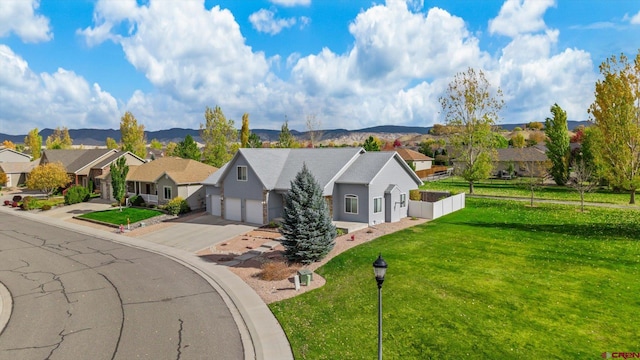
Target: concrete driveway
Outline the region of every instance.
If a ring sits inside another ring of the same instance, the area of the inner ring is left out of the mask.
[[[227,221],[221,218],[203,212],[200,216],[191,217],[187,217],[185,221],[177,220],[170,226],[136,237],[141,239],[163,245],[172,247],[191,252],[195,252],[236,237],[255,229],[255,227],[243,223]]]

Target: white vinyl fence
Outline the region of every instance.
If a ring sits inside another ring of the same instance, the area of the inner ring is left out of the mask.
[[[454,195],[440,200],[436,202],[426,202],[409,200],[408,215],[412,217],[431,219],[435,219],[461,209],[465,207],[465,193]]]

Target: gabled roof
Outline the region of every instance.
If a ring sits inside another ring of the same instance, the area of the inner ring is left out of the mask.
[[[128,154],[139,160],[142,164],[146,161],[145,160],[132,153],[128,151],[124,152],[119,151],[112,154],[106,157],[99,162],[93,165],[91,169],[102,169],[109,166],[110,164],[119,158]]]
[[[404,148],[396,148],[395,150],[400,156],[403,160],[408,161],[430,161],[434,160],[434,159],[419,152],[410,149]]]
[[[283,149],[243,149],[239,150],[231,161],[226,164],[218,171],[205,180],[202,184],[219,186],[221,182],[232,169],[238,158],[243,157],[259,179],[266,190],[288,190],[292,181],[305,164],[323,189],[324,194],[331,193],[333,182],[346,183],[370,184],[384,166],[390,161],[398,161],[416,181],[420,185],[421,181],[396,152],[367,152],[360,148],[327,148]]]
[[[357,158],[357,159],[339,178],[336,182],[338,183],[361,184],[371,184],[375,178],[386,165],[387,164],[392,161],[397,161],[407,172],[415,180],[417,184],[421,185],[422,182],[412,169],[408,167],[407,163],[402,159],[398,153],[394,152],[366,152]]]
[[[163,157],[138,166],[131,166],[126,181],[155,182],[164,175],[168,176],[177,184],[201,183],[219,169],[214,167],[194,160],[175,157]]]
[[[3,148],[5,149],[0,149],[0,154],[5,153],[3,152],[11,153],[25,157],[27,161],[29,161],[31,160],[31,156],[27,154],[19,152],[15,150],[7,148]]]
[[[548,158],[544,152],[534,147],[527,147],[523,148],[503,148],[497,149],[498,161],[529,162],[542,162],[548,160]]]
[[[272,190],[279,189],[286,190],[290,188],[290,183],[305,164],[317,180],[321,187],[325,188],[334,181],[345,170],[347,165],[354,161],[357,155],[365,151],[361,148],[304,148],[300,149],[260,148],[242,148],[235,154],[233,159],[225,165],[217,172],[205,180],[202,184],[217,185],[223,179],[233,166],[238,158],[242,157],[256,174],[265,189]]]
[[[0,162],[0,168],[4,173],[9,174],[25,173],[29,173],[38,165],[37,162]]]
[[[62,163],[68,173],[76,173],[84,168],[105,157],[118,151],[114,149],[48,149],[43,151],[42,159],[46,159],[48,163],[58,162]]]

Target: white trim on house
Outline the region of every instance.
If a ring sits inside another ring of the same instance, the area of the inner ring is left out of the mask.
[[[172,198],[172,187],[170,186],[163,186],[163,192],[164,200],[171,200]],[[167,198],[167,194],[169,195]],[[168,194],[167,192],[168,189]]]

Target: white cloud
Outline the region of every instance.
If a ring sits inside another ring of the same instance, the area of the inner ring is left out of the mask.
[[[523,33],[530,33],[546,29],[545,23],[542,17],[548,8],[555,5],[555,0],[507,0],[501,8],[497,17],[489,21],[489,32],[492,34],[498,34],[513,37]]]
[[[0,121],[12,124],[11,132],[25,134],[34,127],[43,128],[52,128],[56,126],[66,126],[70,128],[93,127],[117,127],[119,123],[119,111],[117,101],[108,93],[102,91],[98,85],[89,86],[85,79],[72,72],[61,68],[52,74],[46,73],[36,74],[29,68],[28,63],[8,47],[0,44],[0,66],[3,70],[0,74],[0,106],[3,110]]]
[[[638,13],[634,15],[629,19],[630,23],[636,25],[640,25],[640,10]]]
[[[264,9],[260,9],[259,11],[252,13],[249,17],[250,22],[257,31],[267,33],[273,35],[277,34],[283,30],[281,29],[293,27],[297,22],[295,18],[279,19],[275,18],[275,13],[269,10]]]
[[[308,6],[311,4],[311,0],[270,0],[271,2],[272,3],[278,5],[287,7],[300,6]]]
[[[25,42],[38,42],[47,41],[53,38],[49,24],[49,19],[41,15],[35,13],[39,6],[39,0],[5,0],[0,2],[0,37],[8,36],[12,31]]]

